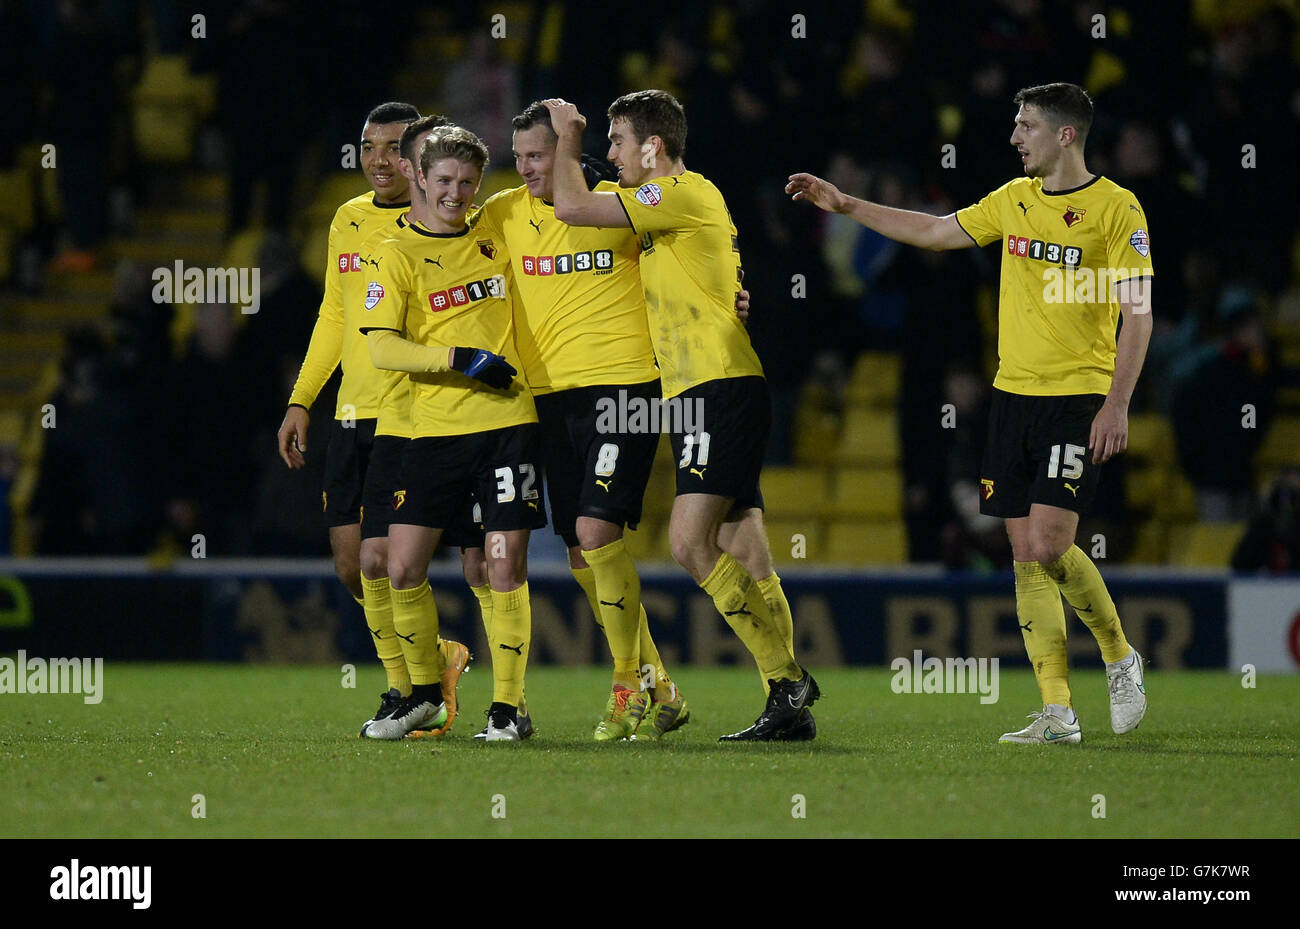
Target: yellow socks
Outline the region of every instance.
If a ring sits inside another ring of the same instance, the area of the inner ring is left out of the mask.
[[[644,605],[640,605],[638,622],[640,671],[644,675],[648,666],[654,669],[654,678],[648,681],[643,679],[642,683],[648,683],[649,689],[656,690],[661,687],[667,688],[668,697],[664,697],[656,693],[655,697],[665,702],[675,699],[676,691],[662,660],[648,628],[648,620]]]
[[[437,610],[427,578],[418,587],[405,590],[391,589],[393,623],[413,685],[439,684],[444,668],[444,660],[439,647]]]
[[[410,696],[411,682],[400,643],[395,634],[390,593],[391,589],[388,578],[369,579],[362,575],[363,599],[358,601],[363,609],[377,654],[385,670],[389,689],[397,689],[402,696]]]
[[[764,678],[778,680],[800,680],[804,674],[794,660],[773,620],[766,603],[753,580],[734,557],[724,551],[708,576],[700,585],[713,599],[717,608],[754,657]]]
[[[1014,562],[1017,614],[1027,653],[1032,664],[1044,704],[1056,704],[1068,707],[1071,703],[1068,676],[1065,617],[1059,589],[1038,562]]]
[[[1123,633],[1114,603],[1096,566],[1077,545],[1072,545],[1060,558],[1044,567],[1045,572],[1054,581],[1092,633],[1100,647],[1104,661],[1111,663],[1121,661],[1130,654],[1130,646]]]
[[[492,627],[489,641],[494,679],[493,702],[519,707],[521,699],[531,636],[531,614],[528,587],[526,581],[521,587],[509,592],[492,591]]]
[[[471,590],[477,599],[484,628],[489,642],[491,641],[492,616],[492,592],[488,583],[481,586],[470,586]]]
[[[574,568],[571,565],[570,570],[574,578],[583,590],[591,606],[596,623],[603,629],[604,625],[602,620],[594,573],[590,567]]]
[[[595,583],[599,613],[614,661],[614,684],[640,691],[640,581],[631,557],[627,554],[623,539],[618,539],[597,549],[583,552],[583,558],[587,561]]]
[[[783,639],[790,654],[794,655],[792,612],[782,588],[779,576],[774,572],[766,578],[756,581],[759,590],[767,606],[775,627]],[[765,690],[767,690],[767,679],[765,676],[762,682]]]
[[[655,668],[655,679],[651,684],[651,688],[662,686],[672,687],[672,681],[664,665],[648,628],[647,616],[643,605],[640,605],[638,618],[639,655],[638,664],[640,672],[644,674],[647,664]],[[598,625],[605,629],[601,616],[601,608],[597,594],[595,576],[592,567],[578,568],[570,568],[571,572],[587,597]]]

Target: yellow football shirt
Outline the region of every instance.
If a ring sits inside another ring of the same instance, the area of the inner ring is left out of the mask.
[[[1004,242],[999,291],[999,368],[993,386],[1010,393],[1043,396],[1108,393],[1113,380],[1116,354],[1116,331],[1121,309],[1114,293],[1114,283],[1153,275],[1147,220],[1134,194],[1102,176],[1068,191],[1043,191],[1041,178],[1018,178],[956,213],[957,221],[980,247],[999,239]]]
[[[474,232],[503,239],[508,248],[520,299],[515,304],[516,341],[531,390],[539,394],[585,386],[642,383],[659,378],[650,339],[638,265],[640,250],[635,233],[626,228],[573,227],[556,220],[553,205],[529,194],[526,185],[495,194],[473,218]],[[597,190],[617,190],[617,184],[602,181]]]
[[[318,320],[289,402],[309,409],[337,366],[342,365],[343,373],[338,393],[335,419],[368,419],[377,417],[384,378],[371,363],[365,338],[359,333],[367,276],[361,259],[364,242],[379,228],[389,226],[397,214],[409,208],[410,203],[382,204],[376,203],[372,192],[348,200],[338,208],[330,226],[324,296],[320,307]]]
[[[722,195],[711,182],[698,173],[686,171],[681,174],[657,178],[637,188],[616,189],[641,246],[640,271],[652,342],[660,368],[665,399],[706,381],[764,374],[747,332],[735,311],[735,298],[739,288],[740,260],[736,230]]]
[[[406,372],[377,369],[379,381],[379,400],[375,435],[393,436],[403,438],[410,438],[412,434],[410,410],[411,396],[410,381]],[[368,238],[361,251],[361,262],[364,268],[370,269],[371,254],[386,240],[407,227],[409,214],[401,214],[394,223],[377,230]],[[366,362],[370,363],[368,352]]]
[[[371,250],[361,330],[388,328],[419,344],[486,349],[503,356],[518,370],[521,364],[515,347],[509,281],[509,256],[500,240],[477,234],[468,227],[456,234],[436,234],[417,224],[409,223]],[[412,437],[463,435],[531,422],[537,419],[531,393],[523,380],[517,376],[507,390],[495,390],[457,371],[410,374]]]

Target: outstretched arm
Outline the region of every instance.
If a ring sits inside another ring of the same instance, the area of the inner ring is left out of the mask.
[[[973,247],[978,243],[963,230],[953,214],[941,217],[919,212],[893,208],[855,198],[841,192],[831,183],[813,175],[801,173],[790,176],[785,190],[797,201],[807,201],[828,212],[844,214],[865,226],[889,238],[906,244],[937,251]]]

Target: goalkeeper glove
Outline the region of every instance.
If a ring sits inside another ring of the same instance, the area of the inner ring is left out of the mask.
[[[594,189],[600,181],[605,180],[617,182],[618,178],[617,170],[611,163],[584,153],[581,157],[581,167],[589,190]]]
[[[516,369],[508,363],[504,357],[482,349],[467,347],[455,347],[452,353],[451,368],[497,389],[504,389],[510,386],[513,376],[517,374]]]

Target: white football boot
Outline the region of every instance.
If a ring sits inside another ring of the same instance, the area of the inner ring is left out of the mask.
[[[1042,711],[1029,714],[1029,718],[1034,720],[1030,725],[1018,731],[1005,733],[999,739],[999,743],[1035,744],[1080,743],[1082,739],[1081,730],[1077,715],[1074,723],[1067,723],[1062,717],[1050,713],[1045,706]]]
[[[1106,664],[1112,729],[1117,734],[1123,734],[1134,730],[1144,717],[1147,705],[1141,655],[1132,649],[1129,657],[1116,664]],[[1124,667],[1125,662],[1129,662],[1128,666]]]

